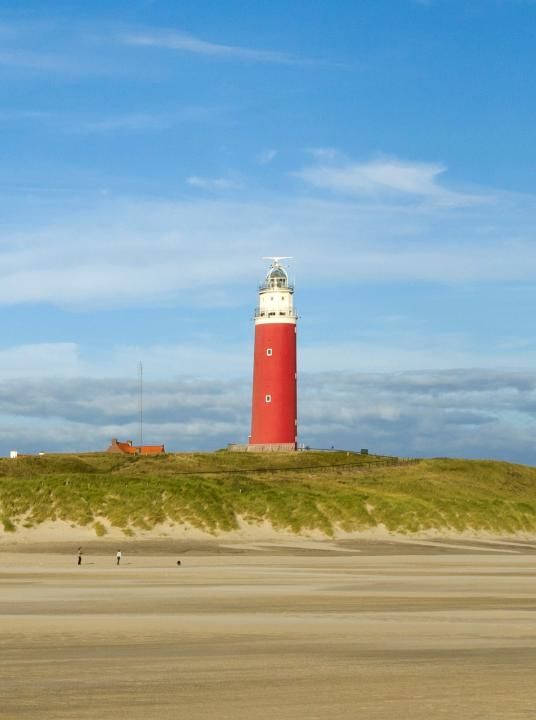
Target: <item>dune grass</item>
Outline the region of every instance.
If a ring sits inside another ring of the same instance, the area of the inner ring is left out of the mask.
[[[107,524],[122,529],[126,536],[153,529],[158,523],[188,524],[212,533],[237,529],[240,518],[252,523],[271,522],[274,527],[300,533],[317,530],[330,537],[337,527],[351,532],[383,525],[393,532],[411,533],[429,529],[486,531],[501,534],[536,531],[536,469],[507,463],[437,459],[402,465],[391,459],[334,452],[308,452],[291,454],[187,453],[142,458],[103,454],[47,456],[0,460],[0,531],[15,533],[18,527],[30,528],[52,519],[93,528],[97,537],[107,534]]]

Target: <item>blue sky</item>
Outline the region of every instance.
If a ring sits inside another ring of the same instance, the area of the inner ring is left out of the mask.
[[[431,0],[247,2],[132,0],[125,2],[0,2],[0,450],[83,450],[104,447],[111,435],[136,438],[136,373],[139,360],[145,365],[146,440],[166,442],[169,449],[211,449],[248,437],[253,327],[251,318],[267,255],[290,255],[299,314],[300,440],[314,446],[368,447],[379,453],[503,458],[535,463],[536,344],[534,340],[536,180],[534,41],[536,3],[526,0]]]

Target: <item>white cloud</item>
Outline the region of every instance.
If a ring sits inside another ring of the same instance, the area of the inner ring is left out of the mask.
[[[134,75],[139,79],[146,69],[128,62],[127,57],[118,63],[116,51],[110,52],[109,36],[116,31],[100,23],[96,32],[91,32],[87,23],[81,24],[73,22],[73,18],[64,21],[57,16],[43,21],[26,18],[20,22],[0,26],[0,34],[3,42],[0,51],[0,68],[5,68],[13,74],[45,74],[62,75],[67,77],[116,76]]]
[[[54,118],[54,114],[47,111],[27,110],[4,110],[0,112],[0,121],[10,122],[15,121],[37,121],[48,120]]]
[[[330,147],[316,147],[307,149],[307,153],[312,157],[318,161],[333,161],[337,159],[341,159],[341,154],[336,148]]]
[[[274,160],[277,155],[277,150],[273,149],[267,149],[257,154],[257,162],[262,165],[268,165]]]
[[[117,307],[172,303],[183,306],[242,304],[250,299],[251,279],[259,274],[260,258],[276,251],[294,257],[303,285],[314,282],[320,266],[326,288],[361,282],[413,281],[442,282],[535,281],[536,275],[533,229],[536,220],[533,197],[494,192],[494,201],[481,205],[466,198],[490,198],[485,192],[468,195],[455,190],[444,190],[438,181],[440,165],[381,161],[362,165],[320,164],[308,169],[321,174],[309,176],[307,168],[300,172],[324,191],[317,196],[304,196],[296,192],[254,198],[239,176],[216,177],[188,176],[182,200],[117,199],[112,192],[75,213],[62,199],[47,201],[46,208],[55,208],[55,218],[38,220],[30,213],[19,215],[18,225],[4,225],[0,230],[0,304],[49,303],[66,308],[81,307]],[[353,191],[333,196],[332,190],[348,187]],[[322,175],[326,167],[334,174]]]
[[[213,329],[203,335],[199,332],[184,339],[185,329],[181,328],[180,315],[178,325],[169,328],[169,343],[112,344],[96,353],[71,342],[23,344],[0,349],[0,377],[5,380],[76,379],[136,378],[138,362],[143,361],[147,381],[162,382],[178,377],[209,381],[250,377],[252,371],[253,327],[251,316],[242,308],[236,310],[235,319],[217,330]],[[536,343],[526,340],[522,347],[509,337],[508,343],[494,342],[492,353],[487,343],[484,348],[468,334],[436,331],[406,332],[393,327],[386,333],[381,331],[361,333],[361,340],[351,340],[352,331],[345,332],[346,340],[341,340],[339,335],[310,340],[311,332],[301,326],[298,359],[300,377],[318,373],[425,373],[446,372],[455,367],[462,372],[472,372],[476,366],[488,374],[497,368],[509,368],[511,372],[527,373],[536,366]],[[233,338],[226,340],[226,329],[233,329]],[[308,325],[314,324],[314,318],[308,317]]]
[[[437,333],[429,332],[421,336],[393,331],[376,337],[367,338],[360,342],[319,342],[315,345],[302,345],[300,349],[300,366],[308,372],[319,372],[323,370],[370,372],[374,370],[381,372],[409,371],[423,369],[431,370],[436,369],[487,367],[487,368],[506,367],[527,369],[536,366],[536,346],[520,354],[515,348],[507,348],[502,352],[495,347],[493,352],[473,348],[470,337],[457,336],[451,333]]]
[[[193,187],[210,191],[226,191],[240,188],[241,184],[236,180],[228,178],[208,178],[196,176],[191,176],[186,179],[187,184]]]
[[[82,367],[80,361],[78,346],[74,343],[68,342],[48,343],[28,344],[0,349],[0,374],[2,378],[57,377],[71,377],[78,375]]]
[[[396,201],[359,198],[349,201],[272,197],[263,201],[208,199],[169,201],[128,201],[109,196],[82,212],[67,214],[64,203],[58,209],[59,219],[17,229],[7,226],[0,230],[0,305],[34,302],[50,303],[64,307],[120,307],[172,302],[181,305],[241,303],[250,299],[251,279],[258,276],[260,258],[277,250],[294,257],[303,285],[313,281],[321,265],[326,286],[363,281],[419,281],[442,282],[536,280],[536,255],[533,242],[534,208],[532,198],[501,198],[481,211],[478,207],[458,208],[407,205]],[[231,190],[225,177],[214,186],[205,178],[191,178],[192,187],[214,191]]]
[[[221,109],[217,107],[187,106],[173,110],[153,113],[135,112],[115,115],[90,117],[86,115],[82,118],[74,114],[35,110],[14,110],[0,111],[0,123],[7,125],[17,123],[38,123],[44,125],[48,128],[71,134],[91,134],[100,135],[129,132],[136,133],[160,131],[191,123],[211,123],[221,117]]]
[[[48,72],[72,73],[74,68],[73,64],[63,57],[49,54],[17,49],[9,50],[0,50],[0,67],[14,68],[27,71]]]
[[[247,376],[251,370],[251,348],[239,345],[219,343],[215,348],[212,340],[198,337],[193,341],[154,345],[123,345],[111,346],[97,357],[87,356],[75,342],[25,344],[0,349],[0,378],[12,380],[54,378],[72,379],[80,377],[98,379],[114,377],[136,377],[138,361],[143,361],[147,378],[161,380],[173,378],[180,370],[181,376],[212,378],[216,372],[218,377]]]
[[[488,198],[474,194],[455,192],[443,187],[438,180],[446,171],[446,167],[436,163],[405,162],[397,159],[380,159],[363,163],[335,162],[336,156],[322,149],[315,154],[319,160],[333,161],[304,168],[295,174],[308,184],[321,189],[350,196],[371,195],[379,195],[387,193],[421,197],[443,205],[458,206],[481,202]]]
[[[289,54],[275,51],[262,50],[210,42],[185,33],[177,32],[153,31],[135,32],[121,36],[121,41],[128,45],[166,49],[206,56],[225,59],[233,59],[254,62],[261,62],[287,64],[292,64],[299,62]]]
[[[128,131],[136,132],[167,129],[182,123],[212,121],[219,110],[212,108],[191,106],[164,113],[133,113],[92,119],[76,124],[71,121],[67,121],[66,126],[79,132],[94,133],[108,133]]]

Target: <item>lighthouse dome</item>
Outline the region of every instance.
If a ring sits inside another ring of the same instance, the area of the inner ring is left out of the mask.
[[[288,287],[288,276],[285,270],[282,266],[278,265],[273,265],[270,269],[267,274],[265,281],[265,287],[272,288],[271,289]]]

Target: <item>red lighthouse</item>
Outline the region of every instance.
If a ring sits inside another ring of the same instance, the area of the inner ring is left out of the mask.
[[[293,287],[289,282],[287,272],[280,261],[288,258],[274,257],[272,263],[263,283],[259,286],[259,303],[255,313],[255,336],[251,432],[249,444],[261,450],[294,450],[297,446],[297,391],[296,342],[297,316],[293,307]]]

